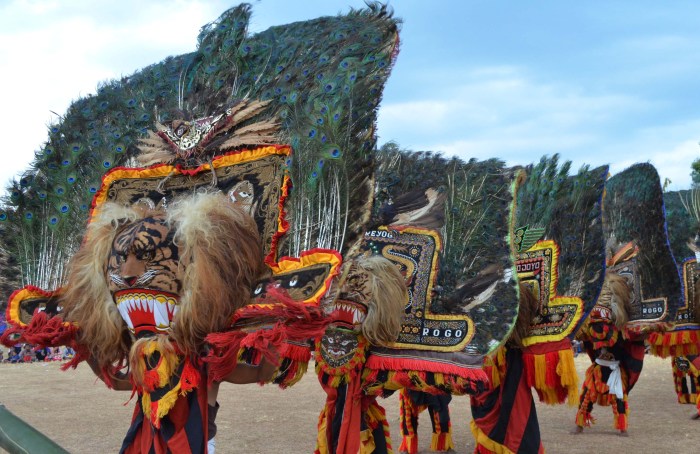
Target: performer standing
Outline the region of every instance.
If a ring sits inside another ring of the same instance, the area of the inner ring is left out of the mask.
[[[588,321],[582,328],[582,333],[585,339],[584,344],[593,363],[587,370],[582,388],[574,433],[581,433],[584,427],[589,427],[596,421],[591,414],[594,402],[604,406],[611,406],[614,414],[614,428],[620,431],[620,435],[627,436],[629,410],[628,403],[628,395],[638,378],[642,367],[645,350],[643,341],[630,340],[625,333],[631,295],[631,289],[626,279],[618,274],[608,272],[598,301],[590,315]]]
[[[531,387],[528,381],[524,357],[522,340],[527,337],[532,317],[536,314],[538,302],[528,286],[519,283],[519,306],[517,322],[507,342],[485,361],[484,368],[491,378],[492,388],[486,392],[471,397],[471,407],[473,419],[471,429],[476,441],[475,454],[510,453],[523,452],[543,454],[544,450],[541,439],[535,404]]]
[[[414,454],[418,453],[418,422],[419,414],[427,408],[432,426],[431,452],[447,452],[454,449],[454,443],[452,438],[449,405],[452,398],[451,394],[441,394],[435,395],[428,393],[404,388],[400,392],[400,426],[403,437],[400,449],[400,453]]]

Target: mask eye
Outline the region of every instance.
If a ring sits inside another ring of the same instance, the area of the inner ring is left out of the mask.
[[[289,287],[292,287],[296,286],[299,281],[298,276],[294,276],[289,282]]]
[[[256,295],[256,296],[261,294],[263,290],[263,284],[261,283],[262,284],[258,284],[254,291],[254,295]]]

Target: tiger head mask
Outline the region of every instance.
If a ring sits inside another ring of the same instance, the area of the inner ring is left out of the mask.
[[[127,324],[130,331],[137,337],[169,330],[178,307],[179,295],[182,289],[182,270],[179,264],[179,250],[173,241],[174,232],[168,224],[165,212],[146,213],[144,218],[124,225],[118,230],[113,242],[107,266],[107,272],[109,287],[121,316]]]
[[[360,256],[344,263],[340,277],[321,304],[324,310],[334,321],[321,340],[321,353],[325,361],[334,367],[342,366],[353,357],[358,346],[358,335],[362,334],[369,345],[386,346],[395,341],[400,331],[404,307],[408,299],[408,295],[404,277],[393,263],[384,257],[376,256]]]
[[[232,204],[224,194],[195,194],[175,200],[166,211],[141,207],[103,206],[90,223],[85,242],[74,258],[63,298],[65,319],[80,326],[80,342],[87,346],[97,363],[103,367],[125,360],[136,338],[162,335],[168,338],[185,354],[195,354],[201,351],[207,334],[223,330],[230,323],[232,314],[249,301],[252,286],[264,268],[257,226],[253,218],[243,209]]]

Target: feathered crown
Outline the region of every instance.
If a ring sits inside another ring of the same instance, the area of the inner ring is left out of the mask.
[[[681,277],[682,293],[682,304],[675,316],[673,328],[664,333],[651,333],[648,339],[654,353],[663,357],[672,355],[677,356],[697,354],[697,338],[700,327],[700,289],[698,285],[700,273],[700,268],[697,264],[700,250],[700,217],[700,189],[689,190],[664,192],[663,197],[667,226],[668,240]]]
[[[289,143],[299,152],[293,161],[289,155],[283,161],[297,185],[288,205],[294,214],[284,251],[292,256],[317,245],[339,249],[360,237],[367,220],[372,189],[371,158],[376,142],[375,127],[378,104],[398,49],[398,20],[393,18],[385,6],[377,4],[347,14],[274,27],[254,35],[247,32],[252,6],[244,4],[224,12],[221,17],[201,29],[195,52],[167,58],[129,76],[100,84],[96,94],[75,101],[57,123],[50,126],[47,142],[37,154],[31,169],[11,187],[8,206],[0,214],[9,236],[15,233],[24,240],[12,247],[11,254],[22,264],[43,263],[41,270],[28,265],[25,280],[46,288],[60,285],[63,280],[63,265],[79,246],[94,195],[99,190],[103,173],[118,166],[132,165],[138,140],[144,136],[144,163],[162,161],[177,165],[182,158],[189,164],[206,161],[192,144],[206,142],[208,147],[238,148],[239,142],[225,144],[205,139],[219,128],[236,130],[228,138],[249,143],[267,143],[269,132],[238,118],[258,101],[217,119],[236,98],[269,102],[267,110],[278,114],[283,143]],[[155,120],[162,125],[149,135]],[[51,236],[44,233],[47,226],[53,229]],[[191,112],[181,116],[181,109]]]
[[[679,194],[682,203],[687,212],[690,216],[695,224],[694,235],[690,235],[687,244],[688,248],[694,252],[696,259],[700,260],[700,188],[696,188],[689,191],[686,198]]]
[[[263,112],[270,102],[243,99],[237,102],[220,114],[188,121],[183,118],[174,119],[165,124],[156,121],[156,132],[148,130],[147,137],[137,142],[141,153],[135,157],[141,165],[146,166],[158,163],[180,163],[185,166],[192,167],[210,161],[213,157],[245,146],[254,147],[279,143],[279,124],[274,117],[256,121],[251,121]]]

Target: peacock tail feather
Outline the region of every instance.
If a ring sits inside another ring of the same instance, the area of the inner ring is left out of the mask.
[[[700,232],[700,197],[700,189],[691,190],[671,191],[663,193],[663,199],[665,210],[668,237],[671,250],[678,265],[690,257],[695,258],[694,251],[688,247],[688,242],[693,240]]]
[[[431,312],[441,315],[466,314],[474,321],[474,336],[465,350],[474,354],[486,354],[507,338],[517,315],[517,293],[512,276],[513,261],[509,241],[510,217],[512,202],[511,188],[514,178],[514,172],[497,159],[464,161],[455,157],[447,158],[433,152],[414,152],[402,150],[393,142],[383,146],[378,154],[376,202],[373,219],[375,225],[427,227],[439,231],[443,247],[438,256],[437,285],[442,288],[440,298],[430,301]],[[431,210],[419,209],[432,202]],[[403,216],[405,212],[414,213],[412,217]],[[486,289],[489,297],[482,298]]]
[[[281,140],[292,144],[297,154],[288,164],[295,186],[288,209],[293,221],[285,246],[290,256],[310,247],[346,248],[362,234],[369,215],[373,182],[376,114],[382,91],[398,48],[398,22],[385,7],[377,4],[341,15],[280,26],[250,36],[247,32],[252,7],[245,4],[227,10],[215,21],[202,27],[195,52],[168,58],[121,79],[100,83],[96,94],[76,100],[49,130],[46,142],[18,183],[13,186],[0,214],[0,221],[19,238],[10,255],[17,256],[25,282],[51,289],[63,280],[65,261],[79,246],[94,195],[100,186],[102,174],[117,166],[136,166],[137,142],[147,136],[155,122],[163,124],[182,118],[184,111],[193,119],[218,114],[240,99],[269,101],[267,119],[280,118]],[[234,148],[240,144],[222,142],[221,147]],[[154,162],[168,158],[162,154],[152,158]]]
[[[604,226],[607,239],[612,237],[617,244],[623,244],[632,241],[640,248],[636,262],[641,286],[641,297],[646,300],[665,300],[666,312],[663,320],[672,320],[682,300],[680,279],[667,234],[663,194],[658,173],[652,165],[646,162],[634,165],[610,178],[606,184],[606,194],[604,206]],[[657,314],[645,314],[637,305],[630,315],[630,320],[640,320],[658,318]]]
[[[700,322],[698,305],[694,282],[698,270],[696,250],[700,250],[700,189],[664,192],[663,197],[669,243],[681,277],[683,303],[676,315],[676,331],[689,328],[688,323],[696,323],[691,329],[697,329]],[[655,353],[659,353],[659,348],[654,348]],[[679,342],[667,342],[667,344],[674,344]]]
[[[570,174],[571,162],[559,163],[559,155],[543,156],[538,163],[525,167],[526,179],[518,188],[514,232],[514,246],[517,252],[525,252],[539,240],[551,240],[557,245],[559,253],[558,257],[556,295],[581,298],[583,304],[582,313],[568,336],[573,336],[577,328],[594,305],[603,282],[605,265],[605,244],[602,221],[602,200],[605,182],[608,172],[607,165],[592,169],[583,165],[576,174]],[[549,310],[541,308],[538,316],[547,317]],[[547,336],[545,329],[538,335]]]

